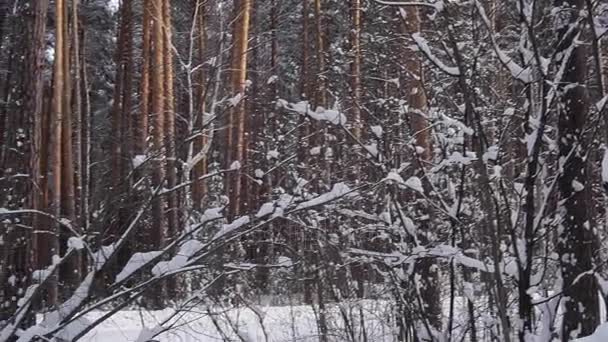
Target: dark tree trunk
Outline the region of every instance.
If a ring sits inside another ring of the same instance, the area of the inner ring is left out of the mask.
[[[591,184],[588,176],[584,128],[588,117],[589,107],[588,93],[585,85],[587,80],[587,63],[588,53],[586,45],[576,43],[576,35],[567,31],[578,18],[578,12],[584,9],[584,0],[558,0],[555,7],[562,7],[558,19],[557,35],[561,39],[557,51],[562,53],[562,59],[567,57],[565,52],[575,44],[569,60],[559,60],[567,64],[561,90],[563,95],[558,104],[559,122],[559,147],[560,163],[564,167],[559,179],[559,187],[562,206],[560,210],[562,220],[559,227],[560,234],[558,243],[563,281],[565,307],[562,331],[562,340],[567,341],[573,338],[589,335],[593,332],[599,323],[598,287],[594,275],[581,276],[582,272],[593,271],[598,243],[591,221],[590,209],[591,203],[588,188]],[[580,30],[574,30],[576,34]]]

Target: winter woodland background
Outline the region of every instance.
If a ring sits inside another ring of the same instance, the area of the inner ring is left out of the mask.
[[[0,341],[391,341],[522,341],[608,341],[608,326],[603,325],[608,297],[607,239],[608,175],[608,4],[603,0],[139,0],[1,0],[0,5]]]

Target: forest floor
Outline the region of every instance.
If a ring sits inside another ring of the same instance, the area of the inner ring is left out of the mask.
[[[197,306],[182,310],[168,309],[154,311],[145,309],[120,311],[91,330],[81,341],[90,342],[213,342],[224,341],[247,342],[320,342],[318,322],[319,312],[309,305],[279,306],[250,305],[246,307],[221,308]],[[330,342],[349,341],[394,342],[396,334],[394,318],[391,305],[385,301],[363,300],[330,305],[326,307],[327,334]],[[462,298],[457,298],[455,305],[456,313],[454,319],[455,324],[456,340],[463,340],[467,321]],[[608,323],[600,326],[593,335],[571,342],[608,342]],[[87,325],[106,314],[106,311],[93,311],[76,324]],[[448,306],[444,304],[447,313]]]
[[[257,306],[248,308],[214,309],[196,308],[178,312],[172,308],[158,311],[138,310],[121,311],[99,325],[87,334],[82,340],[86,342],[146,342],[150,340],[164,342],[199,342],[238,341],[242,342],[319,341],[317,322],[318,313],[309,306]],[[364,340],[363,333],[367,336],[367,341],[393,342],[394,326],[385,305],[369,301],[361,305],[335,305],[327,309],[328,334],[332,341],[351,341],[353,333],[356,340]],[[96,311],[86,315],[86,321],[90,322],[104,315],[104,311]],[[349,318],[351,329],[345,329],[344,316]],[[364,329],[361,328],[361,313],[363,313]],[[164,329],[167,331],[156,335]]]

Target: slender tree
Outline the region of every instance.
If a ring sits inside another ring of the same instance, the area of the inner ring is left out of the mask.
[[[361,35],[362,25],[361,15],[362,11],[361,4],[361,0],[351,0],[351,7],[352,28],[351,33],[352,55],[351,70],[351,94],[352,100],[351,107],[351,119],[353,122],[353,135],[360,140],[362,127],[361,108],[362,102],[361,95],[362,91],[361,86],[361,65],[362,61],[361,48]]]
[[[172,30],[171,10],[170,1],[165,0],[163,4],[163,26],[164,30],[163,39],[163,48],[165,94],[165,124],[165,144],[167,163],[167,187],[171,190],[177,183],[177,172],[175,122],[175,117],[174,80]],[[168,236],[172,236],[177,233],[179,222],[179,209],[178,205],[177,192],[174,191],[168,194],[168,203],[167,220],[168,228],[167,232]]]
[[[563,169],[559,179],[559,187],[562,204],[558,246],[563,280],[565,308],[562,332],[562,340],[567,341],[573,338],[587,336],[593,332],[599,321],[599,308],[596,278],[585,273],[594,269],[594,261],[597,242],[590,215],[589,200],[589,191],[584,190],[590,185],[587,165],[585,133],[585,126],[588,119],[589,109],[588,91],[586,87],[587,76],[588,51],[586,45],[576,43],[581,34],[579,29],[571,30],[572,25],[577,25],[578,12],[584,9],[584,0],[560,0],[555,3],[559,13],[557,29],[559,40],[558,51],[560,55],[556,62],[565,64],[564,83],[561,100],[558,104],[559,149],[560,165]]]
[[[63,53],[62,57],[63,77],[63,92],[61,98],[62,103],[61,158],[61,216],[73,222],[77,222],[76,201],[76,188],[73,135],[73,127],[74,117],[72,111],[72,71],[71,62],[72,50],[75,54],[79,53],[70,45],[70,34],[77,35],[73,27],[70,33],[69,8],[66,3],[63,7],[64,11],[62,25],[60,28],[63,32]],[[80,258],[79,253],[75,253],[61,270],[62,276],[62,281],[66,286],[63,291],[66,296],[78,285],[80,278]],[[62,227],[60,244],[62,249],[66,249],[68,240],[74,233]],[[72,13],[77,15],[77,3],[72,2],[73,9]]]
[[[153,15],[153,36],[152,38],[154,51],[153,58],[153,68],[151,68],[151,77],[154,94],[152,98],[152,114],[153,118],[152,139],[152,149],[155,156],[155,164],[152,171],[153,185],[156,187],[162,186],[165,176],[165,163],[163,155],[164,151],[165,129],[165,79],[164,74],[165,70],[164,57],[164,39],[163,0],[155,0],[152,5]],[[164,202],[160,199],[155,199],[154,203],[153,213],[154,219],[152,233],[153,235],[152,242],[154,246],[161,246],[164,238]]]
[[[207,74],[202,66],[198,74],[197,101],[193,101],[196,105],[197,113],[191,113],[195,116],[194,121],[194,132],[198,135],[194,143],[194,153],[204,152],[203,150],[209,143],[209,131],[204,127],[208,124],[205,119],[206,117],[207,103],[206,99],[208,90]],[[202,65],[205,60],[207,44],[206,11],[207,7],[203,1],[197,0],[195,7],[194,13],[198,38],[196,41],[198,54],[198,62]],[[199,162],[194,165],[193,170],[193,175],[194,183],[192,189],[193,205],[196,210],[202,210],[202,205],[207,188],[205,180],[199,180],[199,178],[206,174],[208,169],[208,162],[206,152]]]
[[[231,92],[235,97],[235,103],[230,113],[228,123],[227,145],[228,150],[227,159],[230,167],[234,162],[243,163],[245,160],[245,134],[246,110],[244,98],[246,89],[247,71],[247,54],[249,38],[250,19],[252,4],[252,0],[235,0],[235,8],[237,15],[234,25],[234,42],[232,52]],[[229,216],[233,217],[241,213],[244,201],[243,186],[244,188],[244,178],[240,170],[227,177],[226,189],[231,199],[229,209]]]
[[[153,0],[144,0],[143,7],[142,62],[142,66],[140,88],[140,109],[137,116],[137,120],[134,126],[135,146],[136,154],[141,156],[145,154],[147,149],[148,129],[148,117],[150,113],[150,74],[152,53],[151,46],[151,41]]]
[[[63,0],[55,0],[55,48],[53,78],[52,102],[48,136],[48,165],[46,171],[48,182],[47,194],[41,204],[47,208],[49,214],[57,217],[61,217],[62,185],[62,136],[63,107],[64,101],[63,97],[64,85],[64,32],[63,28],[65,4]],[[50,220],[46,220],[43,228],[37,231],[36,238],[35,264],[38,269],[43,269],[52,263],[53,256],[59,254],[59,228],[56,223]],[[57,300],[57,282],[56,278],[48,282],[45,301],[47,305],[54,305]]]
[[[420,177],[424,177],[426,169],[431,165],[433,156],[433,148],[430,123],[427,118],[428,110],[427,98],[424,81],[424,73],[421,61],[421,56],[410,49],[405,49],[404,55],[406,79],[404,90],[409,110],[408,118],[412,135],[414,139]],[[441,304],[439,270],[436,266],[434,261],[429,259],[423,259],[416,266],[420,275],[420,294],[424,303],[422,310],[432,326],[437,329],[441,329]],[[402,11],[402,17],[406,34],[411,35],[420,32],[421,26],[419,10],[413,6],[406,6]],[[431,241],[433,234],[431,225],[422,221],[419,239],[421,244],[427,244]]]

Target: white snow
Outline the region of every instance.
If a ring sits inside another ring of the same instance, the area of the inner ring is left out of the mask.
[[[317,146],[316,146],[312,148],[311,148],[309,152],[311,156],[312,155],[320,155],[321,153],[321,147]]]
[[[160,255],[163,253],[160,251],[151,251],[153,252],[137,253],[133,254],[127,263],[121,271],[116,277],[115,281],[120,282],[127,278],[134,273],[140,269],[141,267]]]
[[[526,136],[526,140],[527,152],[529,157],[532,156],[533,151],[536,140],[538,133],[538,129],[535,128],[531,134],[527,134]]]
[[[108,10],[112,13],[116,13],[119,10],[120,6],[120,0],[110,0],[107,2],[107,6]]]
[[[114,251],[115,247],[112,243],[112,245],[102,246],[99,250],[94,253],[93,257],[95,269],[99,270],[100,269],[102,268],[105,263],[112,254]]]
[[[530,68],[525,68],[525,69],[520,66],[510,57],[503,51],[496,46],[495,47],[495,52],[500,61],[501,61],[510,72],[513,77],[525,83],[530,83],[534,80],[532,72]]]
[[[269,77],[267,81],[267,84],[271,84],[276,82],[278,80],[278,76],[277,75],[273,75]]]
[[[347,122],[346,116],[338,111],[329,109],[325,109],[320,107],[314,112],[308,112],[308,115],[312,118],[318,121],[327,121],[335,125],[341,125]]]
[[[256,169],[254,172],[255,177],[258,178],[263,178],[265,174],[261,169]]]
[[[441,121],[446,125],[450,127],[454,127],[460,130],[466,134],[469,135],[473,135],[475,131],[471,128],[467,126],[462,122],[458,120],[451,118],[445,114],[440,114],[439,117],[440,121]]]
[[[45,50],[45,58],[48,63],[51,64],[54,62],[55,56],[55,51],[54,47],[50,47],[46,49]]]
[[[403,223],[407,232],[413,237],[416,237],[417,235],[417,230],[416,226],[411,218],[404,216],[403,219]]]
[[[447,158],[446,162],[450,164],[470,165],[472,161],[478,160],[477,159],[476,157],[464,156],[460,152],[456,151],[455,151]]]
[[[305,209],[316,206],[321,205],[339,198],[344,196],[352,190],[344,183],[338,183],[333,186],[331,191],[310,200],[301,203],[295,208],[298,210]]]
[[[603,110],[605,106],[608,101],[608,94],[601,99],[601,100],[596,103],[596,107],[598,111],[602,111]]]
[[[291,258],[284,256],[279,256],[277,262],[277,264],[281,266],[288,267],[293,266],[293,262],[291,259]]]
[[[308,101],[302,101],[295,103],[290,103],[284,100],[277,101],[277,106],[282,107],[294,112],[298,113],[301,115],[307,115],[311,118],[317,121],[327,121],[335,125],[341,125],[346,124],[347,120],[346,116],[342,113],[336,110],[332,109],[326,109],[322,107],[318,107],[315,111],[312,110]]]
[[[241,164],[240,161],[236,160],[235,162],[234,160],[230,166],[230,170],[239,170],[241,168]]]
[[[592,335],[585,337],[573,340],[572,342],[604,342],[608,341],[608,323],[604,323],[598,327]]]
[[[220,212],[224,209],[220,207],[221,208],[212,208],[208,209],[203,213],[203,217],[201,221],[206,222],[204,221],[209,221],[221,218],[223,216]]]
[[[279,153],[277,149],[273,150],[271,150],[267,152],[267,154],[266,158],[270,160],[271,159],[279,159],[280,154]]]
[[[41,270],[36,270],[32,272],[32,280],[37,283],[39,283],[51,275],[51,271],[48,269],[43,269]]]
[[[421,193],[425,193],[424,192],[420,178],[413,176],[414,177],[410,177],[406,182],[405,180],[405,185],[414,190]]]
[[[604,184],[608,184],[608,148],[606,148],[604,152],[604,154],[602,162],[601,172],[602,180]]]
[[[578,181],[577,180],[573,180],[572,183],[573,190],[576,192],[580,192],[580,191],[584,190],[584,185]]]
[[[146,155],[135,155],[132,160],[133,168],[137,168],[141,166],[146,160],[147,159]]]
[[[228,99],[228,101],[232,107],[236,107],[242,100],[244,96],[243,95],[242,93],[238,93],[233,97]]]
[[[510,71],[512,77],[519,80],[524,83],[530,83],[534,81],[532,70],[528,67],[524,68],[519,65],[499,47],[496,41],[494,34],[490,34],[491,39],[495,54],[503,65]],[[483,6],[480,2],[476,0],[475,4],[478,11],[487,28],[492,27]]]
[[[498,158],[498,154],[499,150],[498,146],[494,145],[492,146],[490,146],[487,151],[483,154],[482,159],[485,162],[483,163],[487,163],[489,161],[496,161]]]
[[[268,215],[274,212],[275,204],[274,202],[267,202],[269,203],[264,203],[260,208],[256,215],[256,218],[260,218]]]
[[[70,237],[67,242],[68,249],[69,248],[73,248],[77,250],[81,250],[85,248],[85,246],[84,242],[81,238],[77,237]]]
[[[371,143],[373,144],[365,145],[364,146],[368,154],[375,158],[379,157],[378,156],[378,147],[376,143]]]
[[[169,342],[200,342],[235,341],[253,342],[264,341],[272,342],[293,341],[310,342],[319,341],[315,313],[311,306],[265,306],[254,305],[250,308],[195,307],[178,313],[172,308],[159,311],[121,311],[102,323],[84,336],[80,341],[87,342],[146,342],[150,341]],[[326,313],[332,334],[336,341],[348,339],[340,309],[354,316],[354,330],[360,331],[358,315],[361,311],[364,315],[365,329],[369,341],[393,341],[394,328],[391,324],[391,307],[387,303],[368,301],[352,301],[334,305],[328,305]],[[94,311],[84,317],[89,321],[93,321],[107,313],[103,311]],[[283,257],[279,259],[279,265],[286,267],[291,266],[291,259]],[[207,312],[208,309],[223,332],[220,332]],[[268,334],[268,340],[264,337]]]
[[[394,170],[392,171],[390,171],[387,176],[382,180],[385,181],[393,181],[399,184],[404,184],[405,182],[403,178]]]
[[[161,261],[156,264],[152,269],[152,274],[156,276],[164,275],[173,272],[178,271],[188,263],[189,259],[193,257],[197,253],[205,246],[205,244],[195,239],[192,239],[185,242],[180,246],[179,251],[171,260],[167,261]]]
[[[421,36],[419,32],[412,34],[412,37],[418,47],[424,54],[428,59],[432,61],[434,65],[449,75],[454,76],[459,76],[461,71],[456,67],[451,67],[446,65],[437,57],[433,54],[429,46],[427,41]]]
[[[370,129],[371,129],[373,134],[378,138],[381,138],[384,132],[382,126],[376,125],[378,126],[371,126]]]
[[[214,235],[213,240],[215,240],[230,232],[239,228],[244,225],[249,224],[250,220],[249,216],[241,216],[232,222],[228,224],[223,225],[221,229]]]

